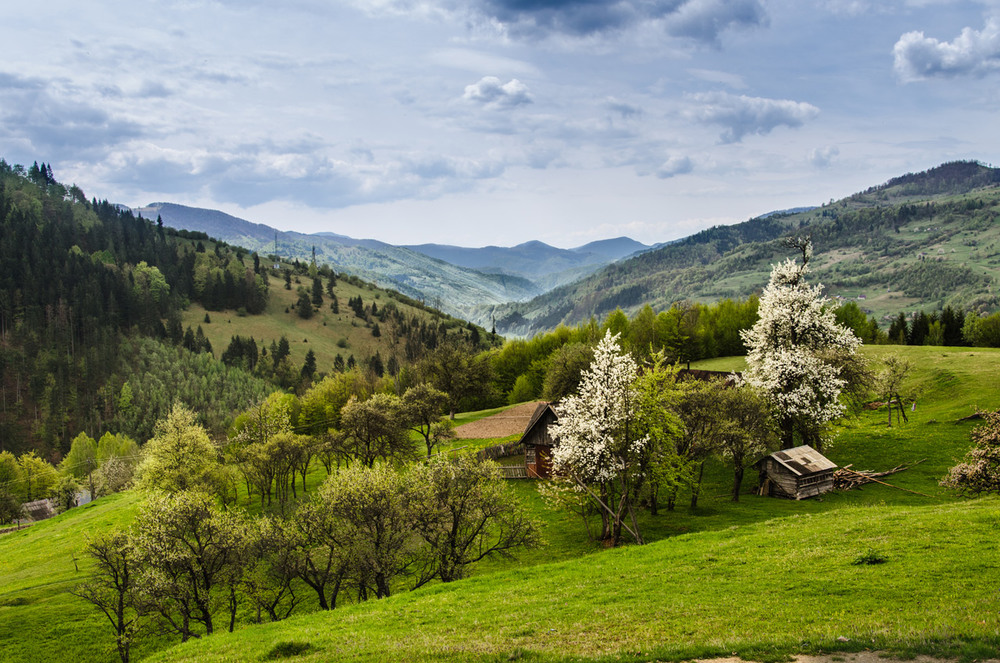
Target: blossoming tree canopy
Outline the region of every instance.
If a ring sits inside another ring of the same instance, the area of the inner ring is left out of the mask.
[[[641,480],[638,466],[647,438],[640,435],[637,420],[639,399],[634,385],[638,370],[635,361],[617,346],[618,336],[609,331],[596,348],[593,362],[583,375],[577,394],[568,396],[555,408],[559,421],[550,427],[550,434],[560,442],[553,450],[553,467],[555,471],[568,477],[598,503],[604,521],[605,535],[617,543],[623,526],[641,543],[632,508],[632,503],[635,483]],[[626,513],[632,518],[632,528],[623,523]]]
[[[842,415],[844,410],[839,397],[847,382],[841,371],[844,362],[856,354],[861,342],[851,330],[837,323],[832,310],[826,307],[828,300],[822,294],[822,285],[811,286],[804,281],[812,251],[809,239],[797,239],[790,244],[802,252],[801,265],[792,258],[773,266],[769,282],[761,295],[758,321],[751,329],[741,333],[748,349],[745,381],[765,392],[777,411],[782,433],[782,447],[794,447],[794,435],[797,430],[804,442],[821,449],[823,432],[828,423]]]

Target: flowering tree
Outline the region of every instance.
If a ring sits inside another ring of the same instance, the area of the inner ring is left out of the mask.
[[[821,286],[810,286],[804,280],[813,251],[810,239],[796,239],[789,244],[802,252],[802,264],[790,259],[773,267],[769,283],[761,295],[758,322],[749,330],[741,333],[748,349],[745,381],[765,393],[777,411],[783,448],[793,447],[796,430],[804,442],[821,449],[823,433],[830,422],[845,411],[838,398],[848,382],[842,368],[854,359],[861,342],[849,329],[836,323],[833,311],[825,307],[827,300],[821,293]]]
[[[1000,492],[1000,410],[991,412],[985,411],[979,412],[985,422],[972,430],[971,435],[974,444],[962,463],[950,468],[949,473],[941,483],[946,486],[952,487],[967,495],[975,495],[992,492]]]
[[[648,437],[639,435],[640,428],[637,421],[639,400],[634,384],[637,373],[636,362],[616,345],[619,335],[609,332],[596,348],[593,362],[583,375],[577,395],[567,396],[555,409],[559,421],[550,427],[550,435],[560,443],[553,450],[553,467],[555,471],[568,477],[600,507],[604,526],[603,537],[618,545],[623,528],[639,543],[643,542],[637,525],[633,508],[638,484],[641,480],[641,457]],[[631,525],[624,523],[627,516]]]

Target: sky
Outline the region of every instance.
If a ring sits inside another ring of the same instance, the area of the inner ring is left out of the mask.
[[[13,164],[49,163],[58,181],[80,185],[87,195],[136,207],[163,201],[216,209],[284,230],[337,233],[399,244],[514,245],[534,239],[565,248],[624,235],[648,244],[677,239],[709,226],[739,222],[766,212],[827,202],[901,175],[959,159],[1000,162],[1000,0],[327,0],[94,0],[47,0],[43,3],[5,2],[0,8],[0,156]]]

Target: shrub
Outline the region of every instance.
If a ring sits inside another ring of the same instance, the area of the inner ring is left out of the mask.
[[[947,476],[941,481],[942,485],[954,488],[965,494],[977,495],[986,492],[1000,492],[1000,410],[992,412],[979,412],[985,421],[971,431],[973,446],[966,456],[963,462],[951,468]]]

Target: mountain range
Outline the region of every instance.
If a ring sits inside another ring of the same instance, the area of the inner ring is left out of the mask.
[[[1000,272],[1000,170],[975,162],[952,162],[918,173],[909,173],[843,199],[815,207],[768,214],[735,225],[712,227],[672,244],[611,264],[580,280],[559,287],[526,302],[482,307],[472,315],[473,320],[495,320],[498,333],[529,336],[562,324],[575,324],[620,308],[630,314],[648,304],[658,311],[685,300],[709,302],[725,298],[744,298],[766,286],[771,265],[793,256],[781,240],[792,235],[811,235],[815,252],[810,280],[825,285],[825,291],[835,302],[852,300],[883,322],[899,312],[940,309],[947,305],[983,313],[1000,307],[997,288]]]
[[[838,201],[768,213],[737,224],[710,228],[678,241],[650,247],[623,236],[563,250],[537,241],[506,247],[468,248],[436,244],[398,246],[331,233],[306,234],[279,231],[216,211],[159,202],[137,210],[145,216],[160,215],[169,226],[202,231],[227,242],[266,254],[275,253],[287,258],[316,259],[421,300],[504,334],[526,336],[564,324],[575,324],[620,308],[630,313],[647,304],[661,310],[683,300],[706,301],[749,296],[766,285],[770,265],[789,256],[781,240],[796,233],[812,235],[815,248],[814,277],[836,301],[855,299],[868,312],[884,319],[901,311],[939,308],[947,304],[973,310],[997,308],[996,281],[1000,276],[1000,224],[1000,170],[973,161],[946,163],[919,173],[908,173]]]
[[[560,249],[535,240],[513,247],[468,248],[436,244],[397,246],[371,239],[358,239],[330,232],[312,234],[284,231],[242,219],[217,210],[191,207],[159,201],[135,210],[146,218],[160,217],[166,225],[181,229],[204,232],[214,238],[267,255],[273,254],[288,259],[312,260],[314,250],[317,262],[328,263],[339,271],[351,274],[426,302],[451,314],[466,318],[479,307],[527,300],[560,285],[579,279],[617,260],[652,248],[625,237],[594,242],[572,249]]]

